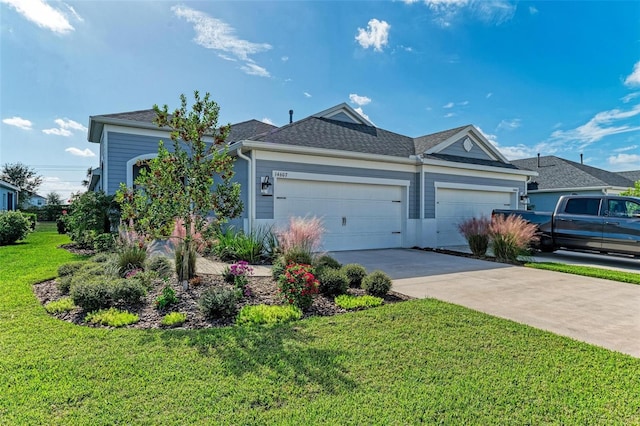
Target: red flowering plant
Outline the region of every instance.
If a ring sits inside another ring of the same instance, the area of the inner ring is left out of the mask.
[[[304,264],[289,263],[284,272],[280,277],[278,281],[279,292],[286,303],[292,304],[301,309],[305,309],[311,306],[314,295],[319,293],[319,282],[314,275],[312,266]]]

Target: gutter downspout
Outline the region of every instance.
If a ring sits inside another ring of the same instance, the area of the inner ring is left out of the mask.
[[[249,188],[248,201],[249,205],[248,218],[248,224],[249,232],[253,231],[253,221],[255,214],[255,184],[253,176],[254,176],[254,163],[252,158],[242,153],[242,145],[236,151],[238,157],[248,162],[248,178]]]

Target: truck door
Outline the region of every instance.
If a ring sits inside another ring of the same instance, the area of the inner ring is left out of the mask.
[[[590,250],[601,250],[603,233],[604,217],[600,215],[602,199],[601,197],[577,197],[567,199],[565,204],[559,208],[554,217],[553,232],[555,244],[559,246],[573,249]]]
[[[636,255],[640,254],[640,203],[626,199],[608,198],[606,208],[603,235],[603,243],[602,250],[611,252],[632,254]]]

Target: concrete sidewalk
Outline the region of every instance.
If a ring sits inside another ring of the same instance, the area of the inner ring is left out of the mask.
[[[433,298],[457,304],[489,314],[504,318],[634,356],[640,358],[640,285],[636,285],[522,267],[416,250],[393,249],[332,253],[342,263],[362,263],[368,270],[379,269],[385,271],[393,278],[393,290],[417,298]]]

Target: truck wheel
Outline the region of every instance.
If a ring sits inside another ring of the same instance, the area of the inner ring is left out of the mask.
[[[539,248],[541,252],[546,253],[552,253],[556,251],[556,250],[554,247],[550,246],[542,246]]]

